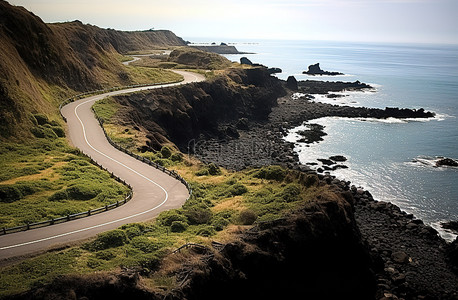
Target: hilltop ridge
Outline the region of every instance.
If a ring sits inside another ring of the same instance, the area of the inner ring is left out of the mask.
[[[182,46],[186,44],[183,40],[167,30],[151,31],[125,32],[85,25],[78,21],[63,23],[46,24],[37,16],[22,7],[12,5],[2,0],[0,6],[0,78],[0,138],[23,136],[30,124],[27,113],[39,113],[52,114],[57,112],[57,103],[67,96],[72,90],[78,92],[110,86],[135,83],[120,62],[120,54],[128,51],[154,49],[159,47]]]

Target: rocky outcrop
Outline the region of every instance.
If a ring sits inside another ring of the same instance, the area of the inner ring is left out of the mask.
[[[203,51],[220,54],[248,54],[245,52],[241,52],[234,46],[230,46],[226,44],[222,43],[220,44],[222,45],[201,46],[203,45],[191,45],[189,46],[200,50]]]
[[[212,70],[217,69],[224,69],[230,66],[231,62],[227,59],[219,54],[208,52],[203,51],[190,47],[181,47],[173,50],[168,57],[168,61],[173,62],[193,68]]]
[[[244,57],[240,58],[240,63],[242,64],[249,65],[253,65],[253,64],[247,57]]]
[[[308,71],[304,71],[303,74],[312,75],[326,75],[331,76],[344,75],[343,73],[337,72],[333,72],[325,71],[320,68],[319,63],[315,63],[317,64],[311,65],[308,67]]]
[[[293,76],[288,76],[286,83],[286,87],[293,91],[297,91],[298,89],[298,83],[295,77]]]
[[[120,118],[131,125],[141,127],[149,132],[148,146],[155,149],[160,149],[162,144],[168,140],[178,145],[183,152],[187,152],[188,142],[193,139],[211,138],[224,139],[238,136],[237,128],[248,127],[247,120],[266,121],[272,108],[277,105],[277,98],[285,93],[280,80],[269,75],[265,68],[235,69],[211,81],[187,85],[163,90],[157,89],[126,96],[117,96],[113,98],[124,106],[120,114]]]
[[[227,244],[219,254],[209,258],[206,264],[181,274],[180,278],[184,278],[182,293],[189,299],[214,299],[216,294],[219,299],[295,299],[299,298],[314,299],[373,299],[375,294],[375,280],[372,268],[373,263],[367,249],[362,241],[353,216],[353,198],[349,192],[336,191],[323,194],[317,199],[306,204],[300,209],[277,221],[262,223],[250,230],[237,241]]]
[[[444,158],[442,159],[441,159],[436,162],[436,166],[439,167],[445,166],[454,167],[458,167],[458,161],[454,160],[450,158]]]
[[[438,232],[412,215],[402,211],[394,204],[381,201],[375,201],[370,193],[354,186],[351,189],[355,199],[355,214],[357,223],[362,235],[363,239],[367,240],[372,256],[379,265],[376,273],[377,281],[377,299],[458,299],[457,275],[452,272],[452,268],[458,269],[458,245],[456,241],[450,245],[438,236]]]

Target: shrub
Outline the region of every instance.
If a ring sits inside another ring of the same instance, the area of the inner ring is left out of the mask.
[[[45,136],[45,134],[42,128],[36,127],[32,127],[30,130],[33,135],[38,138],[44,138]]]
[[[94,241],[88,243],[84,246],[87,250],[92,251],[98,251],[121,246],[127,243],[127,237],[124,231],[119,229],[108,231],[109,232],[100,233]]]
[[[58,137],[65,137],[65,132],[63,128],[59,126],[52,126],[51,128]]]
[[[174,161],[175,162],[181,162],[183,159],[183,155],[181,153],[177,152],[175,153],[174,153],[170,156],[170,160]]]
[[[53,129],[48,127],[42,128],[43,132],[45,138],[50,139],[52,140],[57,138],[58,137],[57,135]]]
[[[137,236],[132,239],[131,244],[134,247],[146,253],[149,253],[154,251],[158,249],[157,245],[156,245],[150,240],[147,237],[143,236]]]
[[[204,176],[209,175],[208,169],[207,168],[203,168],[201,169],[196,172],[195,173],[196,176]]]
[[[184,222],[180,221],[173,221],[170,227],[172,232],[181,232],[185,231],[188,227],[188,224]]]
[[[172,210],[171,210],[163,212],[159,215],[157,219],[160,224],[167,226],[171,226],[171,225],[174,221],[178,221],[182,222],[187,223],[188,221],[187,217],[180,213],[180,211],[176,209]]]
[[[288,184],[284,189],[281,194],[281,197],[287,202],[293,202],[299,200],[299,196],[301,192],[300,186],[296,184]]]
[[[214,230],[213,226],[204,226],[197,229],[196,234],[202,236],[206,237],[211,236],[215,234],[215,228]]]
[[[172,152],[170,148],[166,146],[163,146],[160,151],[163,158],[169,158],[172,154]]]
[[[95,257],[98,259],[106,260],[107,261],[112,259],[117,256],[115,254],[111,249],[106,249],[108,250],[103,250],[96,252]]]
[[[229,193],[233,196],[238,196],[244,194],[248,191],[246,187],[246,186],[242,185],[244,184],[237,183],[233,185],[229,188]]]
[[[100,191],[95,189],[91,186],[89,186],[85,184],[77,184],[66,189],[67,194],[69,199],[80,200],[88,200],[93,198],[97,196],[97,195]]]
[[[286,172],[282,167],[278,166],[267,166],[269,167],[264,167],[259,170],[254,176],[257,178],[265,179],[270,180],[283,181],[286,175]]]
[[[219,216],[215,216],[217,217],[212,218],[211,224],[217,232],[222,230],[230,223],[229,220],[224,218],[225,217]]]
[[[68,199],[68,195],[66,190],[61,190],[56,192],[48,198],[50,202],[51,201],[57,201],[64,200]]]
[[[33,116],[35,119],[38,125],[43,125],[48,123],[49,121],[48,117],[46,115],[42,114],[34,114]]]
[[[239,218],[240,222],[244,225],[251,225],[255,222],[257,218],[257,214],[253,211],[248,209],[241,212],[240,213]]]
[[[183,211],[184,215],[188,218],[188,223],[192,225],[205,224],[209,222],[212,216],[212,212],[207,208],[196,207],[192,207]]]
[[[221,173],[221,171],[219,167],[213,163],[211,163],[207,165],[208,173],[211,175],[220,175]]]
[[[4,185],[0,185],[0,202],[7,203],[9,203],[17,201],[21,199],[22,199],[23,195],[22,194],[18,188],[14,186]]]
[[[94,257],[89,257],[87,262],[87,266],[92,269],[94,269],[101,266],[104,263],[102,262],[96,258]]]
[[[137,227],[130,227],[125,230],[125,231],[128,238],[132,240],[134,238],[141,235],[141,230]]]

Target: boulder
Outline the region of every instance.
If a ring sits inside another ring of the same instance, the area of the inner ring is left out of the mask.
[[[436,166],[439,167],[445,166],[458,167],[458,162],[450,158],[444,158],[442,159],[441,159],[436,162]]]
[[[398,252],[393,252],[391,256],[392,260],[396,263],[401,264],[407,263],[409,261],[409,257],[405,252],[401,251],[396,251]]]
[[[298,90],[298,83],[295,77],[293,76],[289,76],[287,79],[286,84],[287,88],[291,90],[296,91]]]
[[[337,162],[344,162],[348,159],[344,156],[340,155],[337,155],[329,157],[329,159],[334,161]]]

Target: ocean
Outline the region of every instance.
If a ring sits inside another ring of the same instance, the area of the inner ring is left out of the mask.
[[[458,45],[353,43],[347,42],[301,41],[235,41],[235,45],[239,51],[256,53],[241,55],[226,55],[230,60],[237,61],[244,55],[253,62],[280,68],[284,71],[276,76],[284,80],[292,74],[298,80],[360,81],[372,85],[375,89],[370,91],[342,93],[344,97],[330,99],[319,95],[314,100],[335,104],[381,108],[390,107],[422,108],[436,112],[436,118],[419,120],[386,120],[331,118],[324,118],[311,121],[325,126],[326,135],[322,142],[309,145],[297,142],[298,138],[297,132],[301,127],[291,129],[286,139],[294,143],[302,164],[319,163],[317,159],[342,154],[348,159],[344,164],[350,168],[331,171],[332,175],[368,190],[378,200],[391,202],[432,226],[447,240],[452,240],[456,236],[440,227],[440,222],[458,220],[458,168],[446,167],[436,168],[435,163],[438,157],[458,158]],[[345,76],[310,76],[302,74],[310,64],[319,63],[322,70],[343,72]]]

